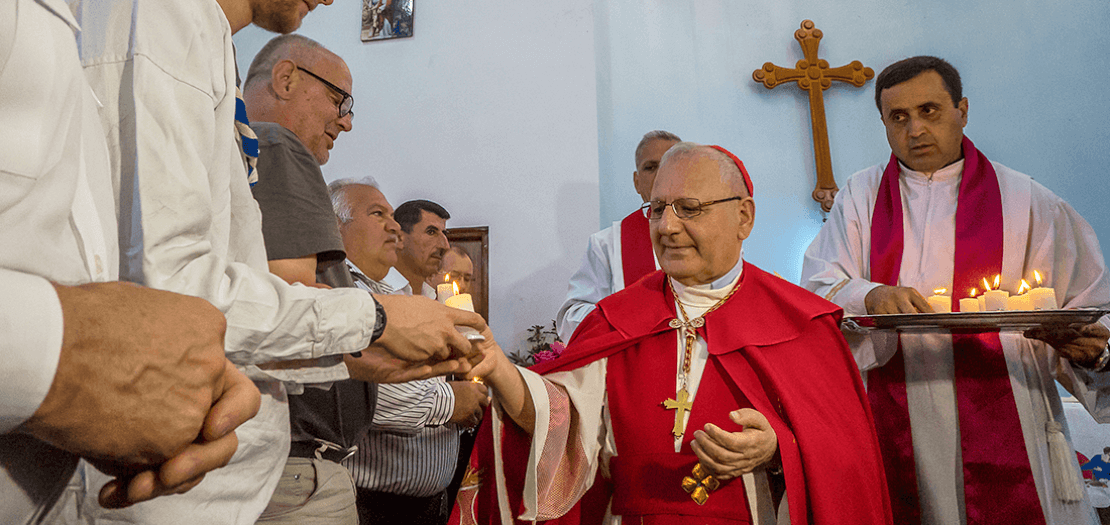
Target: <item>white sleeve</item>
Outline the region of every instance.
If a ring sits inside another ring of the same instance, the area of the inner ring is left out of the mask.
[[[1058,300],[1063,308],[1099,307],[1110,308],[1110,276],[1095,233],[1088,223],[1069,205],[1053,195],[1054,204],[1050,217],[1044,218],[1034,215],[1033,237],[1030,241],[1030,267],[1051,272],[1049,279],[1056,291]],[[1065,376],[1060,378],[1062,384],[1071,386],[1071,391],[1099,423],[1110,423],[1110,372],[1092,373],[1062,358],[1056,372]],[[1100,322],[1110,328],[1110,316],[1104,316]],[[1036,226],[1049,226],[1044,231]],[[1034,195],[1041,189],[1034,187]]]
[[[82,58],[89,81],[106,106],[102,112],[120,183],[121,277],[152,287],[207,299],[227,316],[226,355],[255,378],[261,372],[249,365],[292,359],[317,359],[325,356],[359,351],[368,346],[376,320],[374,299],[367,293],[353,289],[325,290],[289,284],[266,271],[257,203],[251,198],[234,126],[235,92],[225,82],[234,70],[229,34],[213,34],[212,28],[227,28],[217,5],[198,13],[194,3],[152,2],[130,14],[120,12],[105,20],[90,2],[82,2],[79,8],[88,10],[81,22],[93,25],[82,36]],[[264,374],[285,381],[318,382],[346,378],[346,368],[333,357],[332,365],[303,371],[281,370]],[[155,20],[181,20],[185,27],[166,33]],[[114,7],[126,10],[127,2],[116,2]],[[121,36],[134,40],[130,46]]]
[[[866,315],[865,296],[880,284],[869,281],[870,271],[870,205],[873,198],[868,195],[854,195],[857,190],[850,179],[837,195],[826,222],[805,252],[800,285],[843,308],[846,315]],[[892,357],[898,346],[875,340],[883,335],[844,333],[860,371],[864,371],[883,365]],[[861,176],[863,172],[852,176]]]
[[[5,297],[0,307],[0,353],[4,359],[4,365],[0,369],[0,433],[9,432],[32,416],[44,399],[53,381],[60,355],[64,331],[61,305],[53,286],[44,278],[0,268],[0,290],[4,290]]]
[[[862,217],[853,197],[851,184],[847,184],[837,195],[825,223],[806,251],[804,257],[801,281],[803,287],[842,307],[848,315],[865,315],[864,296],[880,284],[869,281],[869,243],[862,242],[870,236],[870,222],[867,216]]]
[[[605,429],[603,411],[606,395],[606,359],[601,359],[578,369],[550,374],[542,377],[529,370],[519,368],[535,407],[535,425],[523,488],[523,513],[516,518],[523,520],[550,520],[564,515],[592,485],[598,468]],[[494,432],[495,459],[498,463],[497,480],[499,492],[505,490],[500,439],[501,432]],[[500,410],[493,410],[495,428],[500,428]],[[508,510],[501,508],[503,517]]]
[[[560,339],[565,342],[569,341],[580,322],[595,308],[596,303],[614,292],[613,277],[611,266],[612,251],[614,247],[614,228],[608,228],[590,236],[581,267],[570,279],[567,296],[556,317],[557,331]]]

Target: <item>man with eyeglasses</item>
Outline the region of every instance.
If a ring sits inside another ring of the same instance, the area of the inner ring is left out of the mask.
[[[258,415],[238,429],[239,448],[227,467],[212,472],[189,493],[108,511],[97,506],[94,495],[107,478],[89,466],[80,480],[88,494],[81,514],[94,523],[221,524],[253,524],[268,504],[288,458],[290,442],[287,388],[296,391],[306,384],[325,384],[352,376],[389,382],[470,369],[463,356],[473,351],[469,342],[454,329],[457,324],[485,327],[481,316],[401,297],[374,297],[361,290],[292,286],[269,272],[258,207],[251,195],[249,181],[266,175],[248,171],[255,143],[238,93],[232,34],[252,23],[281,34],[295,30],[309,11],[332,0],[279,1],[275,0],[68,0],[82,28],[79,38],[80,56],[88,80],[102,106],[99,113],[108,141],[119,209],[120,277],[151,287],[197,296],[210,302],[226,316],[225,354],[260,388],[262,402]],[[301,64],[296,76],[332,94],[328,101],[338,116],[344,106],[343,97],[304,71],[313,65]],[[334,136],[328,135],[319,142],[325,152]],[[362,352],[356,364],[344,355]]]
[[[343,60],[316,42],[301,35],[291,34],[274,37],[255,56],[242,87],[247,113],[259,141],[258,171],[264,175],[250,188],[262,213],[262,228],[270,271],[288,282],[316,286],[354,286],[352,281],[333,278],[343,274],[344,246],[321,169],[339,133],[351,130],[352,78]],[[358,438],[368,428],[374,408],[377,384],[354,380],[333,383],[331,389],[310,388],[289,397],[291,434],[290,456],[269,504],[260,517],[259,523],[326,523],[358,525],[354,483],[339,461],[351,453]]]
[[[526,370],[511,364],[486,331],[485,358],[470,374],[482,377],[495,397],[491,440],[479,448],[479,493],[459,492],[461,522],[498,523],[502,507],[519,520],[548,520],[569,515],[584,523],[774,523],[777,515],[767,476],[783,475],[791,518],[813,524],[879,524],[892,522],[877,443],[858,372],[839,328],[840,308],[742,260],[742,244],[753,229],[755,213],[751,182],[741,161],[722,148],[679,142],[664,155],[646,209],[653,249],[662,268],[600,302],[579,327],[562,357]]]
[[[638,210],[589,237],[581,268],[570,278],[567,296],[556,317],[556,329],[562,341],[569,341],[579,323],[591,312],[598,301],[620,290],[659,268],[652,251],[648,230],[648,223],[642,211]],[[649,200],[651,190],[661,158],[670,147],[682,140],[677,135],[663,130],[653,130],[644,135],[635,150],[633,179],[634,187],[644,203]]]

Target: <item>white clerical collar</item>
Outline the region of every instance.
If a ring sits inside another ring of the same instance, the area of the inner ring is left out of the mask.
[[[742,254],[737,263],[731,270],[721,277],[708,284],[686,286],[671,277],[671,281],[677,298],[685,304],[696,304],[699,299],[710,300],[710,305],[726,295],[738,282],[741,276],[743,267],[743,259]]]
[[[945,181],[957,178],[962,174],[965,159],[961,159],[953,163],[940,169],[933,173],[931,178],[923,172],[912,170],[899,161],[899,166],[902,173],[908,177],[913,177],[925,180],[941,181]]]

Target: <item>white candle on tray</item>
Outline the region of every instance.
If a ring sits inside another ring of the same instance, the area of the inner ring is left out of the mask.
[[[1033,310],[1049,310],[1058,308],[1056,301],[1054,288],[1046,287],[1041,287],[1043,280],[1040,272],[1034,269],[1034,276],[1038,287],[1030,290],[1029,294],[1031,301]]]
[[[985,311],[1002,311],[1006,309],[1007,301],[1010,293],[1003,290],[989,290],[984,293]]]
[[[935,294],[927,298],[928,303],[936,313],[951,313],[951,296],[942,295],[948,290],[944,288],[938,288],[933,291]]]
[[[972,288],[968,297],[959,299],[959,312],[976,312],[980,311],[980,301],[977,297],[976,299],[977,289]]]

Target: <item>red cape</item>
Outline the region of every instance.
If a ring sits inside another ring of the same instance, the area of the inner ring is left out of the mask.
[[[793,524],[888,524],[892,521],[881,457],[865,392],[856,365],[839,330],[840,308],[794,285],[745,263],[739,289],[730,300],[706,317],[706,339],[713,342],[709,351],[739,384],[759,383],[748,397],[755,409],[767,416],[778,436]],[[669,321],[675,318],[674,303],[662,272],[656,272],[598,303],[598,307],[582,322],[561,358],[531,368],[538,373],[572,370],[621,351],[654,336],[674,338]],[[513,425],[507,423],[503,435],[505,450],[523,450],[523,454],[505,453],[506,478],[510,487],[510,507],[516,513],[521,509],[519,491],[527,457],[530,438]],[[486,485],[472,505],[479,523],[496,523],[499,516],[493,488],[491,436],[487,427],[472,460],[472,467],[483,467]],[[596,506],[582,504],[558,522],[562,523],[601,523]],[[591,491],[582,500],[607,502],[607,496]],[[471,500],[460,495],[460,504],[469,505]],[[793,443],[780,437],[794,435]]]

